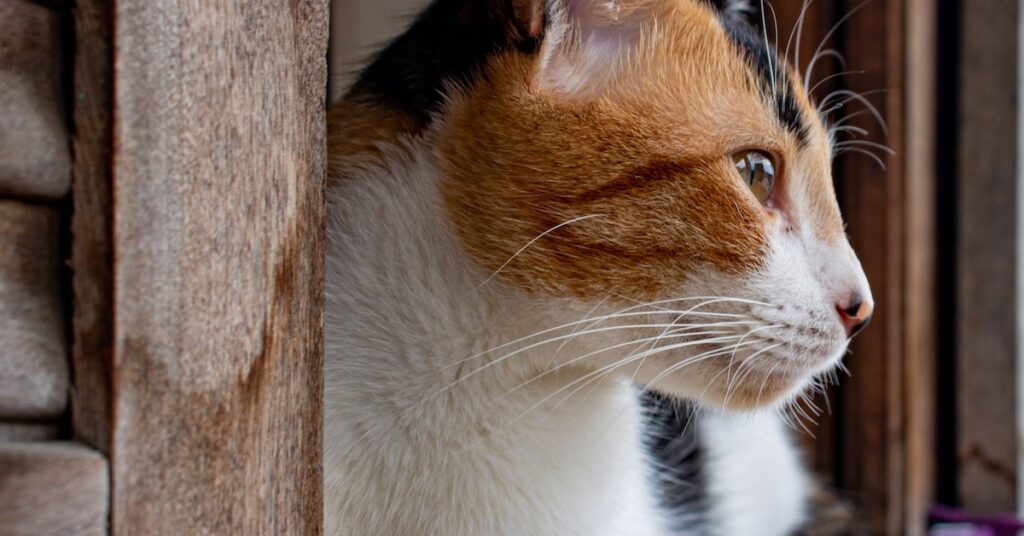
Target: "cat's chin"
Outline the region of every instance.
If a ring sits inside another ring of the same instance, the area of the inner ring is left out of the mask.
[[[724,389],[716,390],[715,396],[705,396],[703,403],[723,409],[735,411],[745,411],[780,405],[793,398],[810,385],[809,378],[805,375],[784,372],[767,373],[756,380],[746,381]]]
[[[702,406],[733,411],[747,411],[783,405],[795,399],[814,383],[814,379],[822,376],[836,367],[843,353],[839,351],[836,355],[821,360],[812,366],[803,367],[766,365],[762,367],[746,368],[738,375],[734,374],[715,373],[710,380],[694,382],[692,378],[678,382],[662,382],[655,390],[671,396],[690,400]]]

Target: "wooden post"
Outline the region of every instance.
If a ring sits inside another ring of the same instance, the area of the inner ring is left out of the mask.
[[[214,2],[119,0],[114,11],[113,269],[112,526],[114,534],[320,534],[322,513],[321,450],[323,255],[327,11],[327,0]]]
[[[78,0],[74,6],[75,46],[73,93],[74,134],[72,141],[73,160],[72,169],[72,259],[73,273],[72,366],[74,382],[71,398],[73,437],[109,455],[110,444],[112,332],[112,264],[113,260],[111,168],[112,134],[112,0]]]
[[[828,56],[817,62],[810,78],[812,86],[821,80],[813,98],[819,101],[834,88],[863,92],[887,121],[888,136],[869,114],[860,113],[851,123],[870,132],[868,140],[890,146],[897,155],[884,155],[886,170],[862,154],[840,155],[834,166],[838,194],[851,239],[871,283],[876,301],[875,317],[870,327],[853,341],[853,354],[844,360],[852,375],[841,379],[830,398],[832,412],[818,428],[814,460],[816,467],[854,502],[857,533],[921,535],[925,532],[926,511],[933,499],[934,408],[935,210],[934,185],[935,0],[887,0],[843,6],[814,2],[807,7],[801,41],[792,40],[791,59],[799,48],[802,72],[817,50],[837,49],[847,59],[844,65]],[[774,3],[781,29],[779,41],[784,50],[805,0],[785,0]],[[864,107],[852,100],[830,118],[835,121]],[[833,27],[848,15],[830,39],[822,43]]]
[[[1017,310],[1017,239],[1017,157],[1017,43],[1018,3],[1001,0],[973,0],[961,2],[961,49],[959,82],[958,177],[957,191],[959,216],[957,278],[957,364],[959,495],[965,508],[989,512],[1012,511],[1016,508],[1018,440],[1016,430],[1016,362],[1019,349]]]

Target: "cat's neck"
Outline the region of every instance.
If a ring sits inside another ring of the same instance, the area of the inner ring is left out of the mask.
[[[639,408],[631,385],[621,379],[587,382],[584,371],[564,370],[542,376],[544,359],[532,349],[496,362],[498,354],[476,355],[554,324],[552,313],[529,298],[504,292],[497,281],[480,286],[487,276],[469,264],[443,222],[430,151],[421,145],[388,150],[379,162],[350,172],[328,194],[327,316],[325,458],[329,473],[346,479],[342,487],[327,481],[327,522],[369,527],[382,521],[360,517],[395,505],[389,533],[510,533],[661,534],[641,441]],[[416,500],[429,519],[414,518],[398,503]],[[582,386],[586,396],[569,396]],[[581,518],[594,526],[580,527]]]

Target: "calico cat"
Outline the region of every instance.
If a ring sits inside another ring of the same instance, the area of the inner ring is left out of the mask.
[[[380,52],[330,114],[325,392],[325,528],[328,535],[547,535],[788,534],[803,520],[808,482],[775,410],[837,364],[851,336],[871,317],[872,298],[864,273],[845,236],[831,180],[832,136],[793,70],[745,20],[745,3],[698,0],[435,0],[402,35]],[[666,398],[688,400],[701,417],[680,428],[653,425]],[[679,472],[692,459],[692,445],[700,446],[700,477]]]

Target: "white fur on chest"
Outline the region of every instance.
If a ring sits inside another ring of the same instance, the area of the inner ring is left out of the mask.
[[[525,352],[446,390],[446,385],[482,364],[479,359],[454,364],[479,352],[555,324],[554,310],[493,283],[477,288],[487,275],[469,264],[445,224],[431,156],[422,145],[390,152],[387,166],[370,165],[347,172],[342,186],[328,191],[327,305],[325,383],[325,519],[327,534],[543,535],[661,535],[665,525],[656,506],[641,438],[639,409],[633,386],[622,380],[597,381],[586,393],[560,404],[561,396],[536,406],[579,375],[571,371],[550,375],[505,394],[535,375],[538,361]]]

